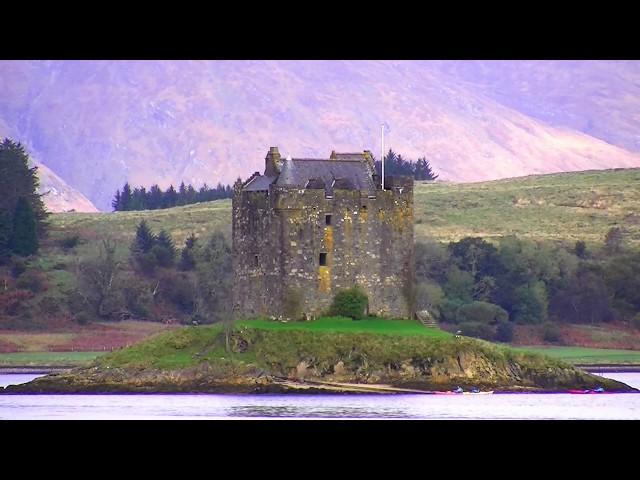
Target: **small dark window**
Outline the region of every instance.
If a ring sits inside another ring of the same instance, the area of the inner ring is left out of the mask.
[[[259,266],[259,259],[258,255],[254,255],[254,266],[257,267]]]
[[[362,210],[365,211],[367,210],[367,206],[366,205],[362,205]]]
[[[327,253],[320,253],[319,260],[319,265],[322,266],[326,266],[327,264]]]
[[[327,214],[326,216],[325,214],[325,224],[327,225],[331,225],[332,220],[332,216],[331,214]]]

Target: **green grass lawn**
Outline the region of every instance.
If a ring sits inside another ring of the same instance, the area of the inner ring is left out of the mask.
[[[285,323],[261,319],[240,321],[239,325],[254,328],[270,330],[299,330],[323,332],[370,333],[396,335],[416,335],[437,338],[449,338],[453,335],[437,328],[427,328],[417,321],[405,320],[392,320],[377,318],[371,318],[355,321],[349,318],[339,317],[321,317],[314,321],[308,322],[289,322]]]
[[[5,366],[59,366],[74,365],[72,366],[87,364],[99,356],[106,352],[19,352],[17,353],[0,353],[0,367]]]
[[[541,354],[575,364],[633,364],[631,363],[640,364],[640,351],[628,350],[603,349],[579,347],[556,347],[534,346],[528,346],[526,347],[513,347],[516,350]]]

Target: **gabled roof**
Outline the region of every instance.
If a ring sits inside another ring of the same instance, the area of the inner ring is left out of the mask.
[[[278,186],[288,186],[306,188],[310,180],[312,180],[311,188],[316,188],[324,182],[326,195],[333,195],[334,187],[365,191],[370,195],[375,195],[376,187],[373,180],[373,169],[364,153],[340,153],[332,152],[331,159],[289,158],[283,160],[280,173],[277,177],[259,176],[250,181],[244,188],[245,191],[267,190],[273,182]]]

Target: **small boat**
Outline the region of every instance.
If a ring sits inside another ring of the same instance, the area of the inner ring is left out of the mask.
[[[599,389],[591,390],[590,389],[584,390],[568,390],[568,393],[573,394],[597,394],[610,393],[612,392],[607,392],[602,388],[597,388]]]
[[[485,395],[492,394],[495,392],[493,391],[476,391],[478,392],[473,391],[471,392],[464,392],[461,394],[468,395]]]

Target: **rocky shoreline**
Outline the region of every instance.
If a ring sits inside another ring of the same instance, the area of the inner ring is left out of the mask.
[[[55,372],[25,384],[7,386],[0,394],[117,393],[225,393],[242,394],[271,393],[313,394],[338,393],[425,393],[449,391],[459,386],[466,390],[477,388],[484,391],[545,393],[603,388],[608,392],[631,392],[636,390],[620,382],[593,375],[562,362],[538,355],[522,354],[471,339],[461,339],[437,341],[431,339],[367,334],[317,333],[298,331],[279,332],[254,329],[245,329],[234,332],[231,340],[232,352],[226,353],[220,331],[213,329],[187,329],[160,334],[152,339],[97,359],[91,366]]]

